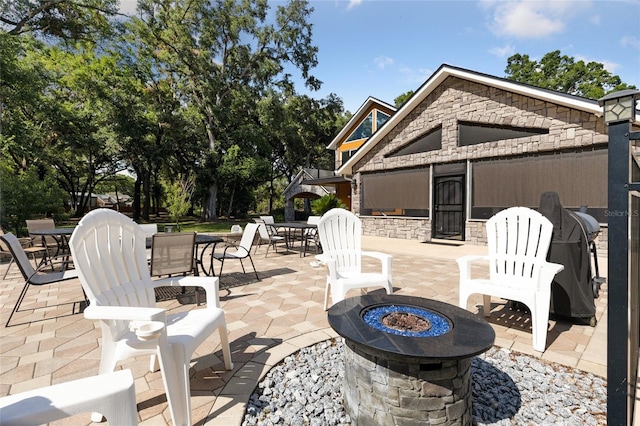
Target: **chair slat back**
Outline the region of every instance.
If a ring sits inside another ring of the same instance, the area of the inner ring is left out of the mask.
[[[2,239],[0,239],[0,252],[5,253],[9,255],[11,255],[11,253],[8,244]],[[0,236],[1,238],[5,234],[2,228],[0,228]]]
[[[249,255],[255,238],[256,231],[258,231],[259,224],[254,223],[248,223],[243,232],[242,237],[236,251],[235,255],[239,257],[245,257]]]
[[[338,272],[361,272],[361,243],[362,227],[360,219],[349,211],[341,208],[333,208],[322,216],[317,225],[317,230],[324,255],[327,255],[335,259]]]
[[[82,286],[91,302],[99,306],[124,306],[155,307],[155,296],[146,259],[146,235],[140,226],[124,215],[109,209],[97,209],[84,216],[74,231],[69,241],[69,245]],[[128,324],[116,324],[119,332]]]
[[[13,233],[2,233],[0,236],[0,244],[3,244],[6,249],[13,257],[21,272],[25,281],[29,280],[36,272],[33,266],[29,260],[18,238]]]
[[[156,276],[178,274],[189,273],[193,272],[196,232],[186,233],[176,233],[156,234],[152,236],[151,276]]]
[[[261,239],[263,240],[270,241],[270,235],[264,222],[263,221],[257,222],[260,219],[256,219],[256,223],[258,226],[257,228]]]
[[[275,223],[274,218],[273,216],[260,216],[260,219],[264,221],[264,223],[269,224],[273,224]]]
[[[32,231],[46,230],[55,229],[55,224],[54,220],[49,218],[50,219],[41,219],[27,220],[25,221],[27,226],[28,232],[31,234]],[[40,245],[43,245],[51,247],[55,247],[57,243],[54,237],[50,236],[46,236],[42,238],[38,236],[32,236],[32,240]],[[45,241],[45,244],[42,244],[42,241]]]
[[[553,226],[551,222],[539,213],[531,209],[523,207],[513,207],[500,212],[487,221],[486,227],[490,264],[490,272],[491,280],[505,282],[516,286],[520,281],[531,282],[529,278],[537,278],[540,264],[545,262],[551,241]]]

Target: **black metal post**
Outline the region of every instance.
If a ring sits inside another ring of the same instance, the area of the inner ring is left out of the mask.
[[[628,398],[636,391],[629,387],[635,384],[635,379],[630,382],[629,374],[636,374],[629,371],[630,331],[628,284],[628,237],[629,199],[628,184],[630,180],[629,170],[630,158],[629,137],[630,125],[628,120],[610,124],[608,131],[609,136],[608,149],[608,270],[607,280],[608,284],[608,337],[607,360],[607,421],[609,425],[631,425],[632,406]]]

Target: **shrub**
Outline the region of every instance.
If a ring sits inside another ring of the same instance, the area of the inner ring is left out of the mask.
[[[346,209],[347,207],[336,195],[332,193],[323,196],[311,202],[311,206],[313,214],[316,215],[321,216],[328,211],[334,208],[341,208]]]

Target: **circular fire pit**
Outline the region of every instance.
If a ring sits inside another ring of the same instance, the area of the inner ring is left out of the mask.
[[[471,424],[471,358],[490,349],[496,334],[485,320],[453,305],[424,298],[382,294],[348,298],[333,305],[328,312],[329,325],[345,340],[345,380],[344,393],[346,410],[355,425],[382,424],[436,424],[440,425]]]

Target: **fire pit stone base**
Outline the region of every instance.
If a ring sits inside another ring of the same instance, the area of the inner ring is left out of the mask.
[[[392,294],[368,294],[343,300],[330,307],[328,314],[329,325],[344,339],[345,376],[344,389],[345,409],[355,426],[411,426],[415,425],[472,426],[471,362],[473,357],[488,350],[495,340],[495,332],[485,320],[451,304],[424,298]],[[408,312],[421,317],[433,326],[418,332],[403,330],[387,330],[384,325],[385,319],[392,312]]]
[[[354,425],[363,426],[384,424],[401,426],[420,425],[463,425],[471,423],[471,358],[430,362],[409,360],[401,362],[378,356],[368,348],[345,340],[345,365],[349,366],[345,372],[345,396],[346,411],[350,413]]]

